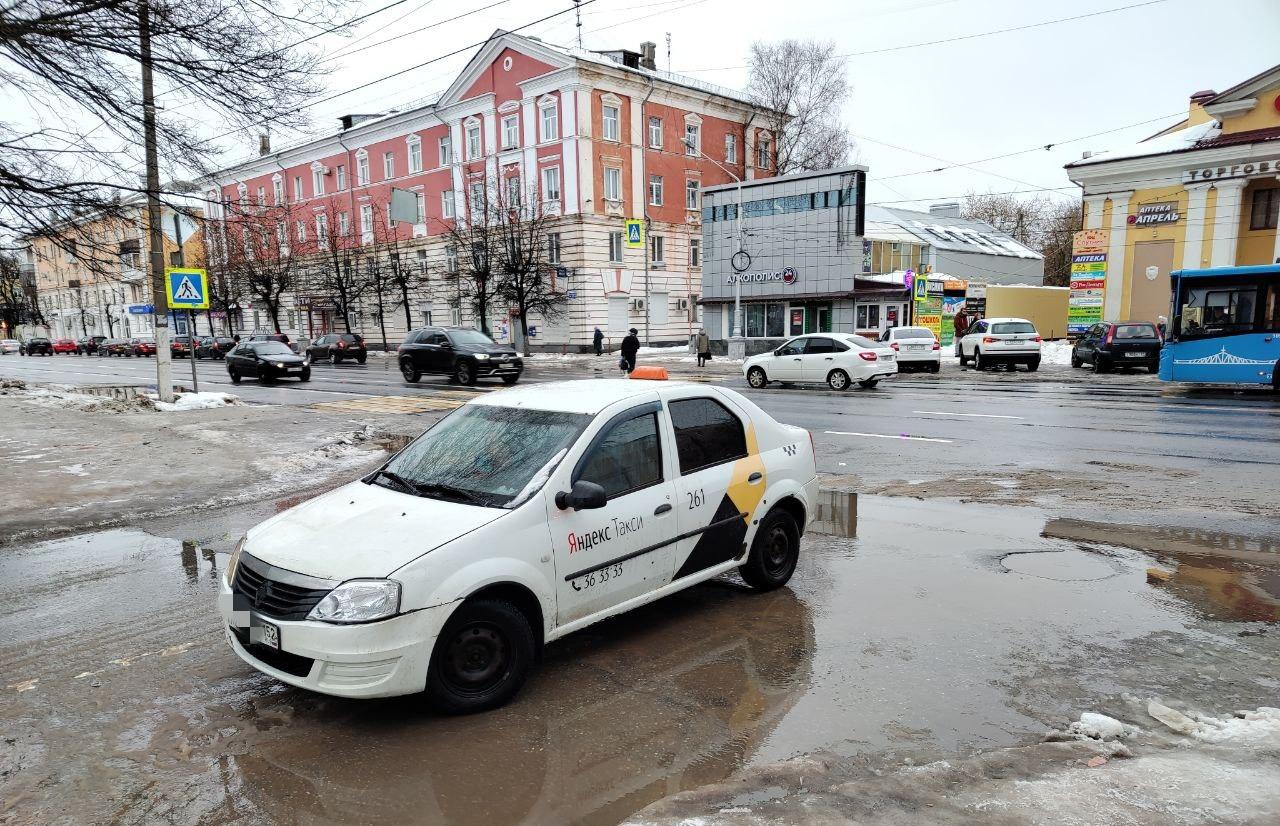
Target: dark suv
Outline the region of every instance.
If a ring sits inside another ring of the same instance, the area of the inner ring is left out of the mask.
[[[193,348],[192,340],[190,336],[184,335],[177,335],[170,341],[170,352],[172,358],[182,358],[191,357]]]
[[[28,339],[21,345],[20,352],[30,356],[38,355],[53,355],[53,345],[50,339],[41,337]]]
[[[1091,364],[1097,373],[1108,372],[1118,367],[1144,367],[1151,373],[1158,372],[1160,350],[1164,341],[1154,323],[1129,321],[1093,324],[1075,343],[1071,356],[1071,366],[1077,368],[1086,363]]]
[[[367,352],[364,340],[360,335],[351,333],[331,333],[319,337],[308,346],[307,353],[310,357],[312,362],[327,359],[336,364],[348,359],[364,364],[367,358]]]
[[[83,338],[78,341],[79,353],[88,355],[96,353],[99,346],[102,342],[106,340],[106,336],[96,335]]]
[[[511,385],[517,382],[523,370],[523,361],[510,346],[498,344],[480,331],[470,328],[443,328],[431,327],[410,332],[397,351],[398,364],[406,382],[417,382],[423,373],[446,374],[461,385],[471,385],[479,378],[500,377],[505,384]]]

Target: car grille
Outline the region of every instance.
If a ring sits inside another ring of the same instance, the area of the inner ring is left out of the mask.
[[[268,617],[284,620],[304,620],[318,602],[328,593],[330,589],[313,590],[272,580],[252,569],[242,560],[237,568],[232,590],[240,597],[236,606],[237,610],[253,610]]]
[[[252,656],[266,665],[279,671],[298,677],[307,677],[314,663],[314,659],[274,649],[255,643],[250,642],[249,629],[232,627],[230,629],[243,648]]]

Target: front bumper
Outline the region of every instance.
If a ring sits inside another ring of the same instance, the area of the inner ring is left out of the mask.
[[[388,697],[420,692],[425,689],[427,673],[435,640],[458,602],[400,614],[382,621],[355,625],[339,625],[310,621],[278,621],[265,616],[261,618],[279,628],[281,656],[256,644],[245,645],[233,630],[248,627],[250,611],[232,611],[232,592],[225,582],[220,584],[219,604],[228,643],[239,657],[258,670],[288,684],[329,695],[352,698]]]
[[[522,374],[523,370],[523,365],[521,361],[517,361],[514,363],[505,363],[500,365],[491,361],[483,362],[475,361],[477,377],[490,376],[518,376]]]

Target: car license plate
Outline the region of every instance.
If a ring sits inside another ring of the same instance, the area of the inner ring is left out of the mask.
[[[279,651],[280,645],[280,635],[278,626],[264,621],[253,615],[250,625],[250,642],[259,644]]]
[[[1004,342],[1007,344],[1015,345],[1016,344],[1021,344],[1025,343],[1025,340],[1019,339],[1009,339]]]
[[[1140,352],[1129,352],[1124,354],[1126,358],[1140,358],[1144,356],[1144,354]]]

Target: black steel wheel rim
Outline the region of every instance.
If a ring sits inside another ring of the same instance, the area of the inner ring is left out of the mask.
[[[457,694],[473,696],[486,694],[504,681],[510,671],[511,647],[506,637],[498,627],[490,623],[476,622],[467,625],[457,631],[449,642],[442,663],[442,679]]]
[[[463,363],[458,366],[456,374],[460,383],[468,383],[471,376],[471,368],[465,363]]]
[[[776,577],[785,574],[792,561],[791,537],[783,526],[777,525],[772,527],[765,539],[762,557],[763,565],[766,573],[771,577]]]

